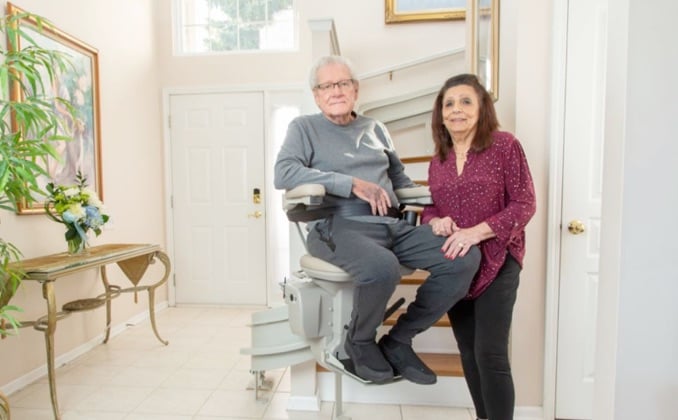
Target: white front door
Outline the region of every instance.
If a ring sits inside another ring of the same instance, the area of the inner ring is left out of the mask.
[[[263,193],[265,184],[264,133],[264,101],[262,92],[237,93],[176,94],[170,95],[170,131],[172,200],[173,204],[172,218],[175,285],[175,300],[177,304],[267,304],[265,200],[257,202],[256,191]]]
[[[596,371],[594,362],[596,335],[596,315],[597,311],[602,175],[602,151],[604,118],[606,37],[606,0],[570,0],[568,14],[567,54],[565,102],[560,276],[555,414],[558,419],[591,419],[593,409],[593,389]]]

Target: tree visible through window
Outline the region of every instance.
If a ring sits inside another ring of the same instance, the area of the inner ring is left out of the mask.
[[[294,0],[175,0],[176,44],[175,49],[180,54],[238,51],[275,50],[293,50],[296,46],[296,22],[294,8]]]

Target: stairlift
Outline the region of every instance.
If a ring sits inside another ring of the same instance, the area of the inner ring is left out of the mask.
[[[317,363],[335,374],[335,419],[347,419],[342,413],[341,381],[343,374],[365,384],[372,383],[356,375],[351,362],[345,352],[343,344],[352,309],[353,281],[349,274],[332,264],[307,254],[300,258],[300,270],[291,273],[281,285],[285,305],[255,313],[252,317],[252,348],[241,349],[241,353],[251,355],[251,371],[255,378],[255,399],[257,397],[264,370],[277,369],[314,359]],[[283,206],[289,220],[295,224],[305,245],[305,235],[300,224],[327,217],[332,213],[332,209],[322,206],[325,188],[318,184],[305,184],[284,193]],[[417,212],[412,208],[432,204],[427,186],[396,190],[401,205],[409,206],[403,210],[404,218],[411,224],[416,224]],[[401,299],[388,309],[384,319],[405,302]],[[402,266],[403,275],[411,273],[411,269]]]

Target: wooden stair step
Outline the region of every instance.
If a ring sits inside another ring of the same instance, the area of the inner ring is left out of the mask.
[[[418,353],[418,355],[438,376],[447,377],[463,377],[463,371],[459,354],[427,353]],[[316,364],[316,371],[321,372],[327,372],[328,370],[320,365]]]
[[[402,308],[397,310],[390,316],[384,320],[383,325],[394,326],[399,316],[407,310]],[[447,315],[443,315],[440,319],[433,324],[432,327],[451,327],[451,324]]]
[[[412,273],[407,275],[402,276],[400,284],[407,285],[419,285],[423,283],[428,276],[430,272],[423,270],[416,270]]]

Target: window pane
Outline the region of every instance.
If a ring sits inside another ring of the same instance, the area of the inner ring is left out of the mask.
[[[241,0],[240,3],[240,17],[243,22],[262,21],[266,19],[266,13],[268,5],[266,0],[251,0],[247,1]]]
[[[238,50],[238,41],[237,26],[234,23],[217,26],[212,26],[210,29],[210,35],[208,41],[210,45],[209,51],[231,51]]]
[[[177,31],[179,41],[179,53],[192,53],[240,51],[249,50],[290,50],[296,47],[296,24],[294,9],[294,0],[174,0],[176,4],[177,17],[175,21],[178,26]]]
[[[247,24],[242,26],[240,30],[240,50],[256,50],[260,49],[260,43],[259,41],[260,31],[263,25],[255,23],[251,24]]]

